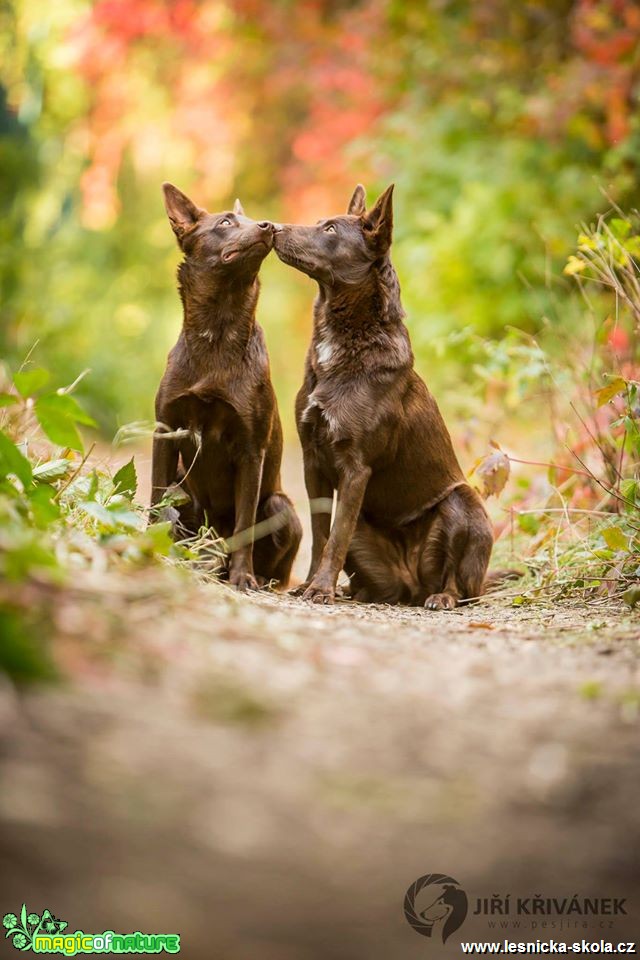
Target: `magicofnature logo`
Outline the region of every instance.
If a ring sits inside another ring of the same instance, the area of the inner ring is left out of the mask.
[[[18,950],[29,950],[32,946],[34,937],[42,931],[46,935],[60,934],[67,928],[67,922],[56,918],[48,909],[44,910],[41,915],[33,912],[27,913],[27,906],[23,903],[20,917],[12,913],[5,914],[3,918],[3,925],[6,930],[5,938],[11,937],[13,945]]]
[[[99,934],[85,933],[81,930],[67,931],[68,923],[55,917],[47,908],[40,914],[29,912],[24,902],[20,914],[6,913],[3,918],[3,925],[6,931],[5,938],[11,938],[14,947],[21,951],[31,950],[36,953],[48,954],[59,953],[69,957],[81,953],[178,953],[180,949],[180,936],[176,934],[149,934],[138,931],[130,934],[122,934],[109,930]]]
[[[461,925],[466,917],[468,909],[467,895],[454,878],[441,874],[427,874],[414,882],[407,891],[404,900],[404,911],[407,921],[416,932],[428,938],[439,932],[443,944]]]

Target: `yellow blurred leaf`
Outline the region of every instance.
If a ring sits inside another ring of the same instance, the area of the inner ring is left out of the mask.
[[[585,270],[588,264],[583,260],[573,255],[570,255],[563,270],[563,274],[571,276],[581,272]]]
[[[629,551],[629,543],[628,539],[618,526],[610,526],[600,531],[603,538],[609,547],[613,550],[618,550]]]
[[[607,385],[596,391],[595,395],[597,399],[598,406],[602,406],[611,400],[626,389],[626,381],[621,377],[614,377]]]

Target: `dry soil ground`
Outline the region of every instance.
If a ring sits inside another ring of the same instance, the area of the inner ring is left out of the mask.
[[[80,581],[61,598],[56,610],[58,642],[73,682],[20,694],[7,684],[0,688],[2,912],[48,908],[72,929],[179,932],[188,960],[393,960],[460,955],[460,939],[544,938],[640,940],[639,616],[621,609],[573,606],[516,608],[497,601],[449,614],[342,604],[324,609],[273,594],[239,599],[220,586],[168,586],[159,601],[155,587],[144,580],[121,581],[105,596],[100,581]],[[430,872],[450,874],[466,889],[473,912],[478,897],[626,897],[627,917],[565,917],[521,918],[519,928],[492,930],[486,917],[470,917],[446,945],[417,935],[404,920],[404,892],[415,879]],[[6,941],[2,956],[15,955]]]

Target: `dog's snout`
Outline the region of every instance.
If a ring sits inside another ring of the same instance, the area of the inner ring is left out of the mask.
[[[274,229],[274,225],[269,221],[260,221],[262,222],[258,222],[258,227],[261,229],[265,230],[269,229],[272,230]]]

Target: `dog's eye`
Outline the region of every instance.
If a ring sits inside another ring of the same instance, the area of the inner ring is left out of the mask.
[[[219,223],[219,226],[227,226],[231,225],[231,221],[227,218],[223,218]]]
[[[336,228],[333,224],[329,224],[324,228],[324,232],[330,233],[334,233],[336,232]]]

